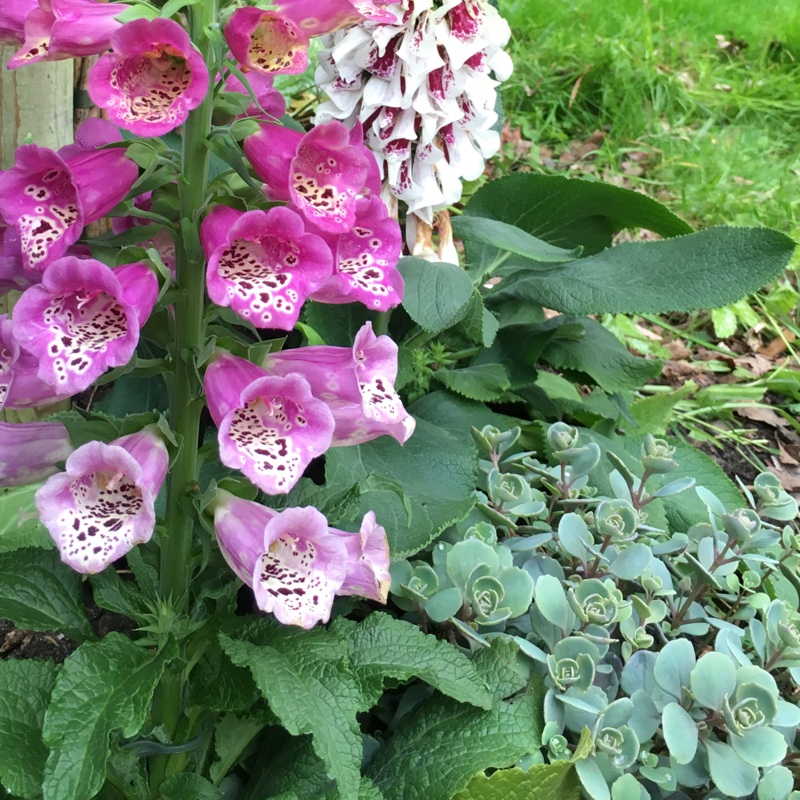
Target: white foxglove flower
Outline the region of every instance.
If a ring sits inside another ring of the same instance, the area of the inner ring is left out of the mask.
[[[387,7],[395,12],[396,24],[368,20],[327,37],[315,79],[329,97],[317,110],[317,123],[337,118],[349,125],[362,121],[366,143],[375,153],[383,172],[385,194],[405,201],[413,227],[430,230],[435,212],[460,200],[463,180],[475,180],[482,174],[485,160],[497,153],[500,144],[495,107],[497,87],[512,71],[511,59],[502,49],[511,34],[507,23],[486,0],[403,0]]]

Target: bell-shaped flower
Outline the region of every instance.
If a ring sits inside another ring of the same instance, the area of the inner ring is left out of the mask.
[[[192,44],[188,34],[179,24],[170,19],[157,18],[152,20],[138,19],[124,25],[111,36],[112,52],[102,56],[92,68],[89,75],[88,90],[92,101],[101,108],[106,109],[111,120],[119,126],[145,137],[159,136],[171,131],[183,123],[190,112],[201,104],[209,89],[209,73],[202,55]]]
[[[156,425],[151,425],[137,433],[122,437],[107,444],[97,441],[89,442],[73,452],[66,461],[65,472],[51,476],[37,492],[35,500],[40,519],[49,532],[59,550],[63,562],[81,573],[97,573],[127,553],[134,545],[150,541],[155,525],[155,501],[166,476],[169,460],[168,452]]]
[[[114,18],[130,7],[119,3],[100,2],[96,0],[38,0],[38,7],[28,14],[24,23],[24,41],[21,48],[8,62],[8,67],[12,69],[40,61],[49,61],[88,56],[103,53],[109,48],[112,34],[123,25]]]
[[[351,230],[337,237],[327,237],[334,255],[334,272],[326,283],[311,296],[313,300],[324,303],[339,304],[357,301],[374,310],[385,311],[400,304],[404,293],[404,283],[397,267],[402,248],[402,238],[398,221],[387,215],[385,205],[379,196],[358,198],[356,205],[356,222]]]
[[[450,0],[434,10],[431,2],[404,2],[383,9],[394,16],[389,22],[371,19],[333,34],[320,54],[316,80],[328,97],[317,110],[317,123],[336,118],[351,126],[358,119],[365,125],[367,144],[377,156],[388,192],[407,203],[409,212],[431,226],[434,212],[460,200],[463,180],[474,180],[482,174],[485,160],[496,153],[500,146],[496,108],[498,82],[508,79],[513,65],[504,50],[511,29],[488,0]]]
[[[0,0],[0,43],[13,44],[22,44],[25,38],[24,25],[27,16],[39,6],[37,0]]]
[[[0,315],[0,412],[5,408],[15,409],[36,407],[56,402],[61,399],[52,388],[38,377],[38,361],[34,356],[20,348],[12,330],[12,323],[8,315]]]
[[[319,289],[332,274],[332,253],[323,238],[306,232],[303,218],[293,210],[278,206],[267,211],[255,210],[243,213],[224,206],[216,206],[201,224],[201,238],[207,259],[207,286],[210,299],[221,306],[230,306],[237,314],[257,327],[292,330],[298,319],[303,304],[310,294]]]
[[[59,462],[65,461],[72,452],[73,448],[67,429],[62,422],[9,423],[0,421],[0,487],[10,487],[36,483],[55,473]]]
[[[281,623],[311,628],[318,622],[328,622],[333,601],[346,578],[348,553],[342,538],[328,527],[326,518],[313,507],[288,508],[280,512],[218,490],[214,503],[214,527],[221,551],[227,562],[240,579],[253,589],[258,607],[265,612],[273,613]]]
[[[223,352],[206,370],[204,384],[209,410],[218,430],[220,459],[225,465],[242,471],[255,485],[268,494],[284,494],[290,491],[313,458],[321,455],[330,447],[334,429],[334,418],[326,403],[313,396],[308,382],[300,375],[272,376],[248,361]]]
[[[78,128],[76,144],[61,149],[58,153],[35,145],[23,145],[17,149],[15,165],[0,176],[0,213],[7,224],[16,229],[24,270],[38,274],[51,262],[65,255],[68,249],[79,237],[83,226],[101,218],[123,199],[138,177],[138,167],[127,157],[124,149],[96,149],[104,144],[123,140],[118,130],[110,123],[100,120],[88,120]]]
[[[356,198],[365,188],[371,166],[369,156],[350,141],[350,130],[336,120],[314,128],[306,134],[271,125],[263,125],[260,131],[244,140],[244,150],[255,171],[264,182],[268,196],[276,200],[290,199],[306,218],[325,232],[339,234],[346,232],[352,228],[356,220]]]
[[[279,120],[286,112],[286,102],[281,92],[274,88],[272,76],[257,72],[251,72],[247,77],[252,92],[259,104],[251,102],[243,116],[271,121]],[[226,80],[224,86],[225,91],[238,94],[251,94],[235,74],[231,74]]]
[[[276,0],[274,4],[279,14],[291,20],[308,36],[318,36],[368,20],[376,22],[395,23],[395,15],[385,7],[399,1],[389,0],[385,2],[370,0],[315,0],[312,4],[305,0]]]
[[[245,72],[254,71],[265,75],[302,73],[307,68],[309,38],[296,24],[289,19],[272,11],[267,11],[253,7],[242,7],[235,10],[225,26],[224,35],[233,56]]]
[[[397,375],[397,346],[387,335],[375,336],[371,323],[367,322],[356,335],[353,347],[313,346],[298,348],[268,355],[263,364],[265,370],[272,375],[303,377],[310,387],[314,397],[324,401],[331,409],[336,425],[333,437],[333,446],[361,444],[386,433],[402,444],[411,436],[415,427],[415,419],[407,413],[393,385]]]
[[[128,364],[138,343],[140,328],[150,315],[158,295],[158,279],[144,264],[128,264],[113,270],[96,260],[66,257],[50,265],[45,272],[41,284],[27,289],[21,296],[13,311],[13,334],[22,347],[38,359],[38,377],[61,395],[72,395],[84,390],[107,369]]]
[[[392,577],[389,572],[390,558],[390,551],[385,529],[377,523],[374,512],[370,511],[364,516],[359,533],[351,533],[331,528],[331,532],[339,536],[347,550],[347,566],[345,579],[337,595],[356,595],[386,604]]]
[[[14,227],[0,226],[0,297],[11,291],[21,291],[36,281],[35,276],[24,270],[19,234]]]

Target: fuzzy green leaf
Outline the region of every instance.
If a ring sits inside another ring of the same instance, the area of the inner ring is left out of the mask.
[[[312,734],[315,751],[325,764],[330,777],[335,779],[344,798],[355,798],[358,793],[361,775],[362,745],[361,734],[356,715],[369,709],[377,700],[381,690],[381,680],[361,681],[349,663],[347,643],[344,638],[324,629],[302,631],[266,624],[251,629],[257,633],[258,643],[233,639],[223,634],[219,636],[223,648],[235,665],[249,667],[258,687],[285,728],[293,735]]]
[[[138,646],[124,635],[112,632],[99,642],[84,644],[67,659],[59,673],[44,720],[43,740],[51,749],[45,768],[43,790],[44,800],[85,800],[94,796],[100,789],[105,779],[106,763],[110,753],[109,736],[113,730],[120,730],[124,737],[132,737],[140,730],[147,716],[154,690],[163,672],[168,653],[164,651],[154,654]]]
[[[665,241],[624,243],[592,256],[565,264],[542,273],[518,273],[503,281],[492,294],[494,305],[505,299],[520,299],[568,314],[623,313],[662,313],[725,305],[739,300],[779,275],[788,264],[796,244],[783,233],[767,228],[717,227]]]
[[[485,711],[442,697],[433,698],[403,720],[392,738],[375,756],[368,769],[368,775],[388,800],[450,800],[455,793],[464,789],[474,775],[487,769],[512,766],[523,754],[537,750],[541,744],[541,693],[537,690],[532,690],[514,701],[498,701],[491,710]]]
[[[428,544],[447,526],[463,519],[474,506],[473,492],[476,478],[477,460],[474,448],[468,436],[455,436],[423,420],[417,420],[417,429],[403,447],[389,437],[383,437],[359,446],[331,449],[326,456],[326,475],[328,483],[349,486],[372,475],[375,479],[385,479],[402,488],[407,500],[388,489],[367,487],[360,496],[360,515],[373,509],[379,523],[386,528],[393,559],[398,559],[417,552]]]
[[[0,489],[0,553],[8,552],[28,547],[53,548],[53,542],[46,529],[39,521],[33,498],[41,483],[31,485]]]
[[[33,660],[10,660],[0,661],[0,751],[0,780],[7,791],[24,799],[40,797],[42,778],[48,750],[42,742],[42,727],[44,716],[55,681],[57,667],[53,662]]]
[[[161,788],[161,800],[221,800],[223,794],[216,786],[198,774],[184,773],[171,776],[164,783]]]
[[[480,364],[460,369],[452,369],[442,368],[436,372],[436,379],[449,389],[469,399],[486,402],[499,399],[511,386],[507,372],[501,364]]]
[[[437,333],[454,325],[464,317],[473,291],[472,282],[466,272],[456,265],[447,263],[431,262],[415,257],[403,257],[397,265],[405,283],[403,306],[413,321],[431,333]]]
[[[536,765],[525,771],[518,769],[510,769],[497,771],[490,776],[481,773],[471,780],[466,789],[455,796],[452,800],[532,800],[580,800],[580,783],[570,762],[560,761],[546,765]]]
[[[348,642],[350,661],[359,672],[381,678],[388,677],[403,681],[418,677],[457,701],[489,709],[492,704],[492,696],[474,666],[464,654],[446,642],[424,633],[414,625],[394,618],[385,613],[375,612],[358,624],[342,618],[335,623],[333,630],[345,636]]]
[[[20,628],[41,631],[59,631],[79,642],[96,638],[84,611],[81,576],[62,563],[56,550],[44,550],[36,548],[28,548],[23,550],[0,554],[0,618],[10,619]]]

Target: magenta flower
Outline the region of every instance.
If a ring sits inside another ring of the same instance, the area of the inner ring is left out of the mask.
[[[328,405],[312,395],[308,382],[301,375],[271,376],[248,361],[223,352],[206,370],[204,384],[209,410],[217,427],[221,462],[227,466],[240,470],[257,486],[268,494],[284,494],[290,491],[312,459],[322,454],[330,447],[334,428],[334,420]]]
[[[78,144],[63,148],[58,152],[32,145],[23,145],[16,150],[16,164],[0,176],[0,211],[6,223],[16,229],[24,269],[34,273],[40,272],[51,262],[63,256],[80,235],[83,226],[101,218],[124,198],[138,177],[138,168],[126,155],[124,149],[99,150],[94,147],[122,139],[115,126],[101,120],[90,120],[78,127]]]
[[[122,25],[114,18],[130,7],[119,3],[99,2],[95,0],[39,0],[38,7],[28,14],[24,23],[24,41],[21,49],[8,61],[8,67],[12,69],[40,61],[51,61],[77,57],[83,57],[102,53],[109,48],[112,34]]]
[[[383,604],[387,601],[391,578],[389,571],[390,559],[390,551],[385,529],[377,523],[374,512],[369,511],[363,519],[359,533],[351,533],[331,528],[331,532],[339,536],[347,550],[347,567],[345,579],[337,594],[342,595],[357,595]]]
[[[0,231],[0,297],[11,291],[17,290],[21,291],[31,284],[34,276],[24,270],[19,234],[15,228],[1,226]]]
[[[224,35],[232,54],[244,71],[255,71],[266,75],[281,74],[297,74],[303,72],[308,64],[308,37],[290,20],[273,12],[251,7],[243,7],[235,10],[224,29]]]
[[[96,105],[107,110],[112,121],[135,134],[146,137],[160,136],[183,124],[190,112],[201,104],[209,89],[209,74],[202,55],[194,48],[186,31],[177,23],[169,19],[158,18],[153,20],[137,19],[122,26],[111,37],[112,52],[101,57],[90,72],[88,87],[90,97]]]
[[[385,311],[400,304],[404,293],[404,282],[396,266],[402,250],[402,235],[397,221],[387,215],[385,206],[379,195],[366,198],[358,198],[356,205],[356,223],[351,230],[337,237],[332,237],[328,239],[335,256],[333,274],[327,282],[311,296],[313,300],[324,303],[338,304],[359,301],[371,309]]]
[[[221,306],[229,306],[239,315],[257,327],[292,330],[307,297],[322,286],[332,273],[332,254],[324,239],[306,232],[302,217],[288,208],[278,207],[266,211],[256,210],[243,213],[224,206],[216,206],[201,224],[201,236],[207,259],[207,288],[211,300]]]
[[[333,121],[315,127],[305,134],[267,125],[244,141],[244,150],[255,171],[264,182],[268,196],[276,200],[291,199],[306,218],[324,231],[335,234],[346,233],[356,222],[356,197],[364,191],[373,160],[363,148],[351,143],[350,132],[341,122]]]
[[[38,377],[61,395],[72,395],[84,390],[107,369],[129,363],[138,342],[140,327],[149,317],[158,295],[157,277],[144,264],[129,264],[112,270],[99,261],[66,257],[50,265],[45,272],[41,284],[27,289],[20,298],[13,311],[13,332],[20,345],[39,360]]]
[[[0,487],[10,487],[30,484],[40,481],[56,472],[58,463],[67,459],[73,449],[66,427],[61,422],[39,422],[14,424],[0,421]]]
[[[318,622],[328,622],[334,597],[345,580],[348,554],[344,541],[328,528],[326,518],[315,508],[288,508],[281,512],[218,490],[214,510],[214,525],[221,552],[237,576],[254,590],[257,605],[261,610],[272,613],[282,623],[311,628]]]
[[[28,14],[35,10],[38,6],[37,0],[0,0],[0,43],[20,44],[25,40],[24,24]]]
[[[388,0],[388,2],[374,2],[370,0],[314,0],[313,4],[305,0],[276,0],[277,12],[291,20],[308,36],[317,36],[333,32],[341,28],[353,25],[366,20],[383,23],[396,24],[396,16],[384,7],[399,1],[397,0]]]
[[[40,518],[59,550],[63,562],[80,573],[97,573],[125,554],[135,545],[149,541],[155,526],[154,503],[166,476],[169,459],[168,452],[156,425],[151,425],[136,433],[115,440],[107,444],[97,441],[87,443],[70,455],[66,462],[66,471],[49,478],[36,494],[35,502]]]
[[[255,103],[251,102],[243,116],[271,121],[278,120],[286,113],[286,103],[282,94],[274,88],[272,76],[257,72],[251,72],[247,77],[250,87],[258,101],[260,108]],[[225,91],[240,94],[249,94],[243,83],[232,73],[226,80],[224,85]]]
[[[38,378],[38,361],[34,356],[20,349],[19,345],[12,332],[12,321],[5,315],[0,315],[0,412],[5,407],[12,409],[36,407],[56,402],[61,399],[52,388]]]
[[[390,435],[402,444],[412,435],[416,421],[406,411],[393,386],[397,373],[397,345],[387,336],[375,336],[369,321],[357,333],[353,347],[313,346],[299,348],[268,355],[263,364],[265,370],[271,375],[303,377],[311,388],[311,393],[330,407],[336,424],[332,442],[334,446],[359,444],[385,434]]]

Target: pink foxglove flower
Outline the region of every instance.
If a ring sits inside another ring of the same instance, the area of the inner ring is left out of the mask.
[[[0,421],[0,487],[10,487],[30,484],[43,480],[57,471],[57,464],[67,459],[73,449],[69,435],[63,423],[57,422],[39,422],[14,424]]]
[[[356,222],[356,198],[365,188],[370,169],[370,158],[350,141],[350,130],[340,123],[334,121],[317,127],[304,134],[276,126],[264,125],[260,131],[244,140],[244,150],[259,177],[265,181],[268,195],[275,200],[290,199],[306,218],[322,230],[335,235],[349,231]]]
[[[400,304],[404,293],[404,282],[396,266],[402,250],[402,238],[397,220],[388,216],[385,205],[379,196],[357,198],[355,224],[351,230],[337,237],[327,236],[334,255],[334,272],[326,283],[311,296],[313,300],[324,303],[339,304],[357,301],[374,310],[385,311]]]
[[[35,145],[23,145],[17,149],[15,165],[0,176],[0,213],[8,225],[16,228],[24,270],[38,274],[51,262],[63,256],[80,235],[83,226],[103,217],[124,198],[138,177],[138,167],[126,155],[124,149],[96,149],[104,144],[122,140],[120,133],[113,125],[101,120],[89,120],[78,127],[77,144],[62,148],[58,153]]]
[[[66,471],[49,478],[36,494],[36,506],[42,522],[49,532],[59,550],[63,562],[81,573],[97,573],[125,554],[135,545],[149,541],[155,526],[154,503],[166,476],[169,459],[168,452],[156,425],[151,425],[137,433],[122,437],[107,444],[97,441],[90,442],[77,449],[66,461]]]
[[[45,272],[41,284],[26,289],[13,311],[13,333],[21,346],[39,360],[38,377],[61,395],[72,395],[85,389],[107,369],[129,363],[138,342],[140,327],[149,317],[158,295],[158,280],[144,264],[128,264],[113,270],[98,261],[66,257],[50,265]]]
[[[336,425],[332,444],[338,446],[359,444],[385,434],[391,435],[402,444],[411,436],[415,427],[415,419],[407,413],[393,385],[397,375],[397,345],[387,336],[375,336],[371,323],[367,322],[357,333],[353,347],[313,346],[299,348],[268,355],[263,366],[271,375],[302,376],[309,385],[314,396],[327,403],[333,413]]]
[[[0,412],[5,407],[12,409],[36,407],[56,402],[61,399],[55,393],[54,389],[42,381],[38,376],[38,361],[33,355],[21,350],[13,334],[11,320],[5,315],[0,315]]]
[[[331,275],[333,267],[331,251],[323,239],[306,231],[303,218],[293,210],[278,206],[267,211],[255,210],[244,213],[224,206],[216,206],[201,224],[201,237],[207,260],[207,286],[210,299],[219,305],[231,307],[237,314],[257,327],[292,330],[298,319],[303,304],[310,294],[320,288]]]
[[[336,592],[340,595],[356,595],[386,604],[391,583],[391,576],[389,572],[390,558],[390,551],[385,529],[377,523],[374,512],[370,511],[364,516],[359,533],[351,533],[331,528],[331,532],[337,534],[346,546],[347,552],[347,573],[341,588]]]
[[[109,48],[111,36],[122,25],[114,18],[130,7],[119,3],[100,2],[96,0],[39,0],[38,7],[27,16],[24,23],[24,41],[22,47],[8,62],[8,67],[13,69],[40,61],[49,61],[88,56],[103,53]]]
[[[396,14],[393,22],[368,20],[359,25],[333,34],[321,55],[316,81],[329,97],[318,109],[317,121],[339,119],[350,125],[359,119],[365,124],[367,143],[379,160],[389,193],[407,203],[409,211],[430,226],[434,212],[459,200],[463,181],[480,177],[485,160],[496,153],[500,144],[495,107],[497,84],[511,74],[511,61],[502,49],[509,39],[509,27],[487,0],[402,0],[399,4],[386,8]]]
[[[37,0],[0,0],[0,43],[17,44],[22,44],[25,38],[24,25],[27,16],[39,6]]]
[[[88,91],[94,103],[107,111],[111,120],[122,127],[144,137],[160,136],[183,124],[190,112],[201,104],[209,89],[209,74],[202,55],[194,48],[186,31],[177,23],[169,19],[158,18],[153,20],[137,19],[122,26],[111,37],[112,52],[101,57],[89,74]]]
[[[253,588],[258,608],[274,614],[281,623],[310,628],[317,623],[329,620],[334,597],[346,579],[348,552],[343,540],[328,528],[326,518],[315,508],[287,508],[280,513],[256,503],[238,498],[224,491],[218,491],[215,501],[214,524],[220,548],[228,564],[242,581]]]
[[[290,491],[313,458],[323,454],[330,446],[334,428],[334,419],[326,403],[314,397],[307,381],[300,375],[272,376],[246,360],[223,353],[206,370],[204,384],[209,410],[218,430],[220,457],[223,464],[241,471],[257,486],[268,494],[284,494]]]
[[[267,75],[280,74],[299,74],[307,68],[309,37],[292,21],[274,12],[252,7],[242,7],[234,11],[224,29],[225,38],[233,56],[245,72],[254,71]]]
[[[392,23],[396,20],[394,14],[385,8],[398,0],[389,0],[385,2],[369,0],[314,0],[313,4],[305,0],[276,0],[275,4],[279,14],[291,20],[308,36],[320,36],[368,19],[378,22]]]

